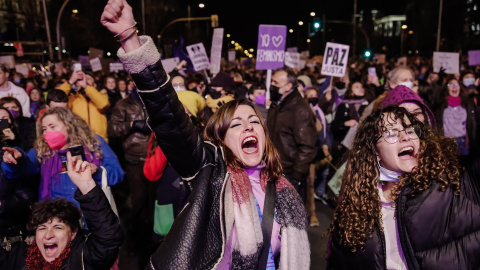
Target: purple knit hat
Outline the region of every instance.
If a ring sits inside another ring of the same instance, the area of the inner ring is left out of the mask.
[[[405,103],[411,102],[416,104],[421,107],[426,114],[429,120],[430,125],[434,128],[436,128],[436,121],[433,113],[423,101],[419,95],[407,87],[402,85],[398,85],[398,86],[388,92],[384,99],[380,105],[382,109],[390,105],[399,105]]]

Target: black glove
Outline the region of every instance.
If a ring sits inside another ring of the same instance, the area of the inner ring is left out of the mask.
[[[131,132],[137,132],[145,134],[150,134],[151,132],[151,131],[146,122],[146,120],[137,120],[133,121]]]

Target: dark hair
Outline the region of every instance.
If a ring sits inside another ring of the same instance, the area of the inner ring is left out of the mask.
[[[292,84],[292,89],[296,90],[298,84],[297,77],[293,70],[292,69],[287,67],[282,67],[284,68],[280,68],[276,70],[275,70],[274,74],[282,71],[287,73],[287,84],[290,83]]]
[[[62,103],[68,103],[68,97],[64,91],[56,89],[52,89],[47,92],[46,103],[49,107],[50,106],[50,102],[55,101],[53,102]]]
[[[257,89],[265,90],[266,92],[266,88],[265,83],[261,82],[255,82],[251,84],[253,85],[248,89],[248,94],[254,94],[254,90],[259,90]]]
[[[465,87],[461,81],[452,76],[449,76],[444,85],[442,89],[441,96],[441,100],[442,108],[447,108],[448,106],[448,100],[449,92],[448,85],[450,81],[455,80],[459,85],[459,96],[461,100],[461,106],[466,109],[468,108],[468,104],[469,100]]]
[[[39,92],[39,104],[45,104],[45,99],[43,93],[39,88],[36,87],[32,88],[28,94],[28,95],[30,99],[31,102],[31,97],[32,91],[36,90],[37,91]]]
[[[355,95],[353,93],[353,85],[356,83],[360,83],[364,89],[364,97],[365,95],[366,90],[364,86],[364,85],[361,81],[357,80],[353,80],[348,84],[347,89],[345,93],[345,99],[354,99],[355,97]]]
[[[12,102],[16,104],[19,109],[20,116],[23,116],[23,109],[20,103],[17,99],[13,97],[7,96],[8,97],[4,97],[0,98],[0,106],[2,106],[7,103],[12,103]]]
[[[62,222],[69,226],[72,232],[78,230],[80,227],[81,214],[80,211],[74,203],[66,200],[62,198],[57,198],[57,199],[40,202],[33,205],[32,209],[32,213],[30,218],[27,224],[27,229],[30,231],[35,231],[38,226],[51,220],[58,218]]]
[[[218,146],[222,147],[224,151],[226,164],[236,169],[242,168],[243,164],[224,143],[225,136],[230,126],[235,112],[240,105],[245,105],[249,106],[254,110],[260,121],[265,133],[265,153],[263,159],[266,165],[266,170],[269,176],[269,180],[276,180],[282,176],[282,167],[280,161],[279,155],[270,138],[268,132],[266,125],[261,114],[257,111],[252,103],[242,97],[241,99],[236,99],[229,102],[220,107],[210,118],[205,128],[204,135],[204,140],[209,141]]]
[[[0,70],[1,70],[5,73],[10,73],[10,71],[5,64],[1,63],[0,64]]]

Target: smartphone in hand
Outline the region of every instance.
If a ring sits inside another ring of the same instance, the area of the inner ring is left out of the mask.
[[[376,68],[374,67],[369,67],[368,70],[368,75],[376,75],[374,76],[378,75],[376,73]]]
[[[71,153],[72,157],[77,157],[81,160],[86,162],[86,158],[83,146],[81,145],[77,145],[73,146],[69,146],[68,151]],[[66,161],[62,161],[62,166],[60,174],[61,173],[66,173],[67,171],[67,161],[65,160]]]
[[[82,66],[81,63],[74,63],[73,66],[73,70],[76,71],[80,71],[82,70]]]

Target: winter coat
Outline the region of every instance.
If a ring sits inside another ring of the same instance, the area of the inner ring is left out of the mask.
[[[461,180],[461,194],[456,196],[452,187],[441,192],[439,183],[435,182],[426,190],[414,196],[409,195],[410,187],[404,187],[396,203],[396,214],[399,239],[406,261],[409,270],[424,269],[448,270],[453,269],[480,269],[480,184],[478,180],[480,176],[480,160],[477,159],[466,167]],[[334,239],[331,246],[332,250],[328,260],[330,269],[386,269],[385,235],[379,231],[379,223],[375,222],[373,237],[367,240],[365,248],[360,251],[353,253],[345,248],[339,246]]]
[[[125,155],[128,155],[136,157],[141,157],[144,161],[147,154],[148,144],[151,131],[146,123],[147,114],[142,104],[131,97],[126,97],[128,98],[118,101],[112,113],[108,126],[108,134],[110,138],[121,139],[123,148]],[[131,121],[134,124],[131,126]]]
[[[302,97],[298,91],[293,91],[282,100],[280,104],[273,103],[268,111],[267,124],[270,137],[279,153],[283,169],[285,174],[290,175],[297,181],[305,180],[308,173],[310,163],[313,161],[317,153],[316,146],[317,133],[316,128],[316,118],[309,104]]]
[[[67,81],[60,86],[60,89],[66,93],[69,99],[68,106],[72,111],[74,113],[81,117],[91,128],[93,132],[108,141],[107,134],[107,119],[105,113],[110,105],[107,95],[101,93],[92,86],[88,86],[84,89],[80,91],[74,92],[71,91],[71,86]]]
[[[93,270],[110,269],[117,258],[118,250],[122,242],[122,234],[118,218],[112,210],[108,201],[101,188],[98,185],[90,191],[84,195],[77,189],[75,193],[75,199],[80,203],[80,207],[90,231],[80,230],[72,241],[71,250],[68,256],[63,262],[61,270]],[[26,262],[28,245],[23,241],[12,244],[12,249],[8,252],[0,247],[0,269],[18,270],[22,270],[26,269]]]
[[[140,96],[147,110],[149,117],[148,123],[154,133],[158,143],[169,163],[188,184],[192,191],[183,210],[176,218],[168,234],[159,249],[150,257],[150,269],[215,269],[223,258],[227,242],[226,231],[225,189],[230,177],[226,165],[222,148],[202,140],[196,129],[190,120],[178,98],[161,63],[159,54],[151,38],[142,36],[138,38],[143,46],[133,52],[125,53],[121,48],[117,54],[136,84]],[[300,204],[286,203],[282,205],[288,213],[297,213],[301,212],[297,207],[304,207]],[[287,194],[281,194],[285,199],[289,198]],[[279,216],[281,222],[283,217]]]

